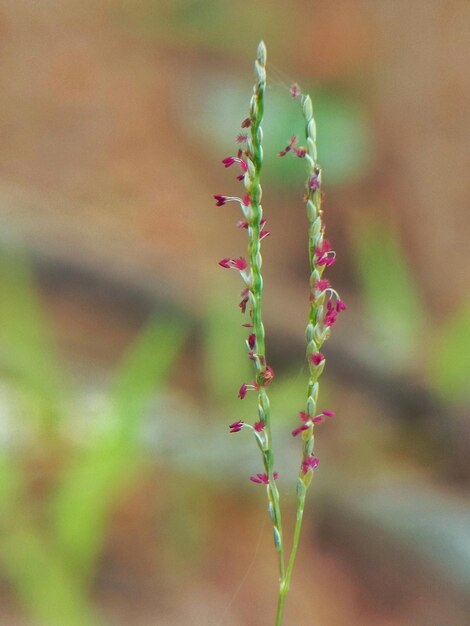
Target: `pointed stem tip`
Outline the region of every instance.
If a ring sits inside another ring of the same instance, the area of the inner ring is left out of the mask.
[[[257,59],[259,63],[263,66],[267,65],[266,64],[266,57],[267,53],[266,51],[266,47],[263,40],[261,40],[258,46],[257,53]]]

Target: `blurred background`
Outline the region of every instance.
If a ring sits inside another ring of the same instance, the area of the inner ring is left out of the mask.
[[[220,270],[217,260],[245,254],[246,234],[233,227],[239,217],[235,205],[216,208],[211,195],[239,192],[232,170],[225,171],[220,160],[235,151],[235,138],[247,113],[253,79],[252,64],[259,39],[268,45],[263,202],[271,234],[263,246],[268,359],[277,374],[270,388],[279,479],[287,535],[292,527],[299,442],[289,435],[305,402],[304,333],[308,302],[308,271],[302,161],[276,156],[292,135],[303,131],[299,105],[287,91],[294,81],[313,95],[324,178],[326,230],[339,256],[328,276],[348,304],[324,350],[329,363],[321,385],[321,407],[336,410],[336,417],[318,429],[316,452],[321,461],[311,488],[300,551],[286,610],[286,626],[462,626],[470,624],[470,386],[469,208],[470,204],[470,3],[465,0],[305,0],[249,2],[217,0],[2,0],[0,14],[0,622],[9,626],[181,625],[268,626],[274,622],[277,569],[263,490],[248,481],[249,474],[261,471],[258,451],[246,431],[229,437],[227,424],[238,419],[255,420],[255,399],[237,400],[239,384],[251,380],[238,304],[241,285],[236,273]]]

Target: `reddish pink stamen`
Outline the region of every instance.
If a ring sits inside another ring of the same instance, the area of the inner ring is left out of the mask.
[[[225,258],[218,262],[220,266],[226,269],[236,269],[242,272],[247,266],[247,261],[242,257],[237,259],[233,259]]]
[[[320,182],[318,176],[314,174],[310,179],[308,183],[308,188],[313,191],[319,190],[320,188]]]
[[[327,268],[335,262],[335,258],[334,253],[331,257],[328,253],[332,252],[330,243],[326,238],[322,242],[321,246],[315,249],[315,254],[316,264],[320,266],[325,265]]]
[[[244,424],[244,422],[240,420],[237,421],[229,425],[230,433],[234,433],[239,432],[242,428]]]
[[[290,93],[292,98],[296,99],[300,97],[301,93],[301,91],[299,85],[296,83],[294,83],[290,88]]]
[[[269,478],[267,474],[263,473],[259,473],[254,476],[251,476],[250,479],[253,482],[259,484],[269,484]],[[277,480],[278,476],[278,472],[274,472],[273,475],[274,480]]]
[[[248,170],[248,166],[246,162],[241,157],[241,151],[238,152],[240,156],[236,157],[230,156],[222,160],[223,165],[224,164],[225,168],[231,167],[234,163],[239,163],[240,166],[244,173]],[[241,179],[243,179],[243,175],[242,174]],[[240,180],[240,177],[236,177],[239,178]]]
[[[244,399],[246,396],[248,389],[248,387],[244,382],[241,386],[239,391],[238,396],[240,399]]]
[[[331,312],[325,316],[324,321],[324,325],[328,327],[332,327],[336,322],[337,314],[335,311]]]
[[[337,316],[338,314],[331,301],[332,300],[328,300],[327,305],[327,312],[324,318],[324,325],[329,327],[333,326],[336,321]]]
[[[243,220],[236,223],[238,228],[242,228],[247,229],[249,224],[248,223],[247,221]]]
[[[307,153],[307,148],[302,146],[298,148],[294,147],[293,150],[297,157],[302,158],[304,158]]]
[[[225,168],[227,168],[233,165],[236,161],[235,157],[230,156],[223,159],[222,162],[224,164]]]
[[[216,201],[216,206],[224,206],[227,201],[227,196],[217,194],[213,196]]]
[[[311,427],[310,426],[306,424],[302,424],[302,425],[298,427],[292,431],[292,436],[296,437],[297,436],[302,432],[307,430]]]
[[[278,156],[282,157],[284,156],[293,149],[296,144],[298,140],[297,136],[293,135],[295,136],[292,136],[287,146],[283,150],[278,153]]]
[[[245,314],[247,305],[249,301],[249,300],[248,296],[245,296],[241,301],[239,304],[242,314]]]

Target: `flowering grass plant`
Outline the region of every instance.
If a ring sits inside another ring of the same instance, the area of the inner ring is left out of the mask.
[[[255,83],[248,116],[241,124],[243,131],[235,139],[240,146],[236,156],[227,156],[222,162],[226,168],[236,167],[240,173],[236,177],[245,188],[239,197],[215,194],[216,206],[223,206],[231,201],[239,205],[243,217],[236,225],[248,232],[248,258],[222,259],[218,264],[225,269],[233,269],[239,272],[243,285],[240,304],[241,314],[248,314],[248,321],[242,324],[249,331],[246,343],[248,355],[253,364],[254,379],[240,387],[238,395],[242,400],[251,392],[257,395],[258,416],[252,425],[240,420],[229,425],[230,432],[251,431],[261,454],[264,471],[250,477],[252,482],[266,487],[269,514],[273,525],[274,542],[278,558],[280,588],[275,625],[280,626],[283,618],[285,599],[289,588],[298,547],[307,490],[319,462],[314,452],[314,428],[335,413],[328,410],[317,413],[319,378],[325,366],[325,357],[321,351],[322,345],[328,337],[339,313],[346,307],[323,274],[335,261],[336,256],[325,236],[321,205],[323,197],[322,188],[322,173],[317,161],[316,132],[311,97],[303,94],[296,83],[290,89],[291,98],[299,100],[305,123],[305,146],[299,146],[297,137],[292,137],[285,148],[278,153],[280,157],[292,156],[303,160],[306,166],[305,200],[308,222],[308,246],[310,266],[310,294],[307,326],[306,330],[308,375],[307,400],[304,408],[299,412],[300,424],[293,429],[292,435],[301,439],[301,457],[297,482],[297,513],[291,550],[288,558],[283,535],[279,492],[276,483],[279,472],[275,471],[268,390],[275,373],[266,360],[264,325],[262,319],[262,303],[263,289],[261,243],[270,233],[267,229],[261,202],[262,194],[260,179],[263,160],[263,135],[262,126],[266,80],[266,48],[262,41],[258,47],[255,65]]]

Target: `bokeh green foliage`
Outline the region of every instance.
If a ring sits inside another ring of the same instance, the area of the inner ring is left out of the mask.
[[[15,392],[15,399],[22,414],[27,416],[29,425],[34,428],[37,434],[50,435],[57,430],[69,385],[57,359],[50,333],[33,287],[31,274],[22,252],[0,249],[0,355],[3,377]]]
[[[315,119],[319,130],[317,143],[322,165],[329,184],[350,183],[359,179],[369,167],[373,149],[367,123],[366,114],[359,100],[344,90],[318,85],[314,89],[308,84],[305,89],[315,93],[314,102]],[[235,137],[240,131],[240,111],[245,111],[251,87],[235,77],[219,76],[215,74],[204,78],[204,87],[195,83],[192,89],[197,95],[192,101],[176,102],[181,108],[180,113],[181,121],[188,133],[199,137],[203,129],[205,140],[210,135],[210,142],[216,152],[235,150]],[[278,157],[279,151],[283,149],[294,134],[298,136],[301,145],[304,131],[299,101],[291,99],[288,83],[278,84],[276,77],[271,78],[268,70],[268,84],[270,88],[266,103],[265,118],[263,122],[264,137],[263,142],[264,159],[263,174],[264,188],[276,192],[303,189],[305,170],[299,160],[290,154],[282,159]]]
[[[432,347],[432,354],[429,360],[428,373],[430,383],[436,392],[444,401],[457,405],[464,405],[470,403],[470,386],[468,381],[470,369],[470,302],[466,301],[458,307],[436,332]]]
[[[0,448],[0,497],[2,504],[0,516],[0,561],[3,572],[11,583],[32,624],[52,626],[89,626],[102,623],[89,600],[89,585],[98,561],[113,507],[138,474],[144,456],[139,439],[150,401],[163,386],[182,345],[185,335],[185,323],[176,319],[151,321],[128,351],[114,372],[103,406],[106,414],[99,427],[91,425],[88,435],[78,442],[68,435],[75,419],[79,419],[83,399],[67,380],[57,356],[33,283],[28,264],[21,254],[2,251],[0,255],[0,285],[1,369],[9,394],[8,436]],[[42,479],[30,473],[45,470],[48,475],[39,495],[34,489],[34,481]]]
[[[424,303],[424,298],[398,235],[390,226],[382,222],[370,219],[356,229],[353,240],[356,268],[364,300],[364,320],[367,332],[371,337],[380,355],[380,366],[384,369],[404,373],[411,370],[419,371],[426,381],[431,391],[444,402],[458,406],[470,402],[470,388],[468,384],[468,373],[470,369],[470,303],[465,301],[457,305],[450,315],[441,322],[431,320]]]
[[[383,367],[397,370],[411,364],[416,355],[426,330],[426,315],[420,293],[397,237],[390,228],[383,224],[369,220],[358,227],[353,242],[358,275],[362,286],[364,301],[364,319],[367,327],[381,356]]]
[[[179,46],[210,49],[226,52],[233,55],[243,55],[248,57],[246,42],[252,40],[254,48],[262,33],[265,38],[282,40],[283,7],[264,0],[249,6],[249,20],[242,13],[248,9],[237,1],[225,2],[218,0],[144,0],[138,3],[130,1],[121,2],[113,9],[114,21],[124,29],[149,38],[170,43],[178,42]],[[269,7],[270,19],[266,21],[266,11]]]
[[[205,312],[203,352],[205,381],[211,403],[234,411],[239,403],[236,399],[238,389],[243,382],[247,382],[253,378],[253,372],[250,368],[246,349],[243,344],[248,335],[247,329],[240,326],[246,319],[241,314],[238,304],[236,288],[231,280],[228,286],[226,281],[220,284],[206,298],[208,305]]]

